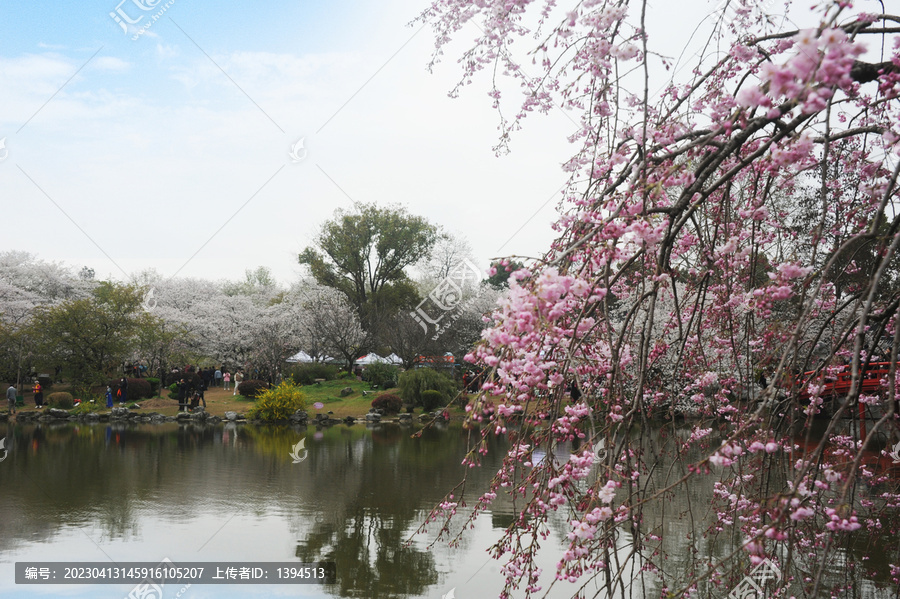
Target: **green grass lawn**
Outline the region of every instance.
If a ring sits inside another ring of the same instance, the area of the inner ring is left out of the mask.
[[[386,390],[372,389],[370,383],[345,378],[331,381],[324,381],[319,384],[307,385],[301,388],[306,400],[306,410],[312,419],[316,414],[327,414],[330,410],[333,418],[343,418],[347,416],[360,417],[369,412],[373,400],[382,393],[390,393],[399,394],[398,389],[394,388]],[[253,400],[239,396],[235,396],[236,404],[244,407],[235,409],[240,412],[244,412],[252,406]],[[349,386],[354,392],[346,397],[340,397],[340,391]],[[462,414],[464,410],[458,407],[453,407],[452,412]],[[319,409],[313,406],[317,402],[321,402],[324,406]],[[422,414],[422,408],[416,408],[414,414]],[[367,392],[366,396],[361,395],[363,391]]]
[[[397,389],[387,390],[372,390],[370,384],[352,379],[340,379],[301,387],[306,397],[307,411],[311,414],[333,412],[335,417],[354,416],[361,416],[368,412],[371,407],[371,403],[377,395],[390,391],[396,394]],[[353,388],[353,393],[344,398],[340,397],[340,391],[347,387]],[[314,407],[315,402],[320,402],[325,405],[320,410]],[[363,390],[367,392],[367,396],[362,395]]]

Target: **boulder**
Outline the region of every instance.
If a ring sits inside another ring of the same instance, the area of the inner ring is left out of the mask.
[[[381,414],[371,412],[366,414],[365,418],[367,422],[379,422],[381,419]]]
[[[48,413],[51,417],[61,419],[67,419],[70,415],[68,411],[63,409],[52,408],[48,410]]]
[[[113,407],[111,413],[111,418],[124,418],[129,416],[130,412],[127,408],[121,407]]]
[[[308,420],[308,415],[305,411],[298,409],[288,418],[292,423],[301,424],[305,424]],[[319,414],[316,418],[318,419]]]
[[[352,387],[346,387],[342,389],[341,388],[340,395],[342,397],[346,397],[352,394],[354,392],[353,391]]]
[[[233,411],[226,411],[225,414],[225,418],[230,421],[236,421],[238,417],[237,413]]]

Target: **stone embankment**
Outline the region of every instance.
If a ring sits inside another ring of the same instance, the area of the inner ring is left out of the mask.
[[[127,422],[136,423],[199,422],[211,424],[222,422],[232,422],[245,423],[249,421],[242,415],[232,411],[225,412],[224,417],[211,415],[201,407],[196,408],[190,412],[180,412],[173,416],[169,416],[153,412],[146,413],[121,407],[116,407],[107,412],[72,412],[68,410],[52,408],[41,411],[34,410],[17,412],[14,417],[18,423],[37,422],[61,422],[66,421],[90,423],[95,422]],[[330,426],[343,423],[349,425],[361,422],[369,424],[390,422],[404,424],[411,424],[415,418],[412,414],[404,413],[394,416],[387,417],[378,410],[373,410],[361,417],[348,416],[341,419],[335,418],[330,414],[316,414],[311,418],[304,410],[298,410],[287,419],[291,424],[302,425]],[[420,414],[417,418],[423,422],[434,420],[447,421],[446,417],[440,412]],[[9,415],[0,413],[0,421],[7,420]],[[251,419],[250,423],[263,423],[260,421]]]

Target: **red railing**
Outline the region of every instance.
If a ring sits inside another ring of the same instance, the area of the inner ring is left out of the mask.
[[[813,371],[804,373],[798,380],[800,386],[799,395],[800,399],[809,399],[811,395],[809,388],[812,382],[817,382],[824,387],[820,395],[824,397],[837,397],[849,394],[852,387],[852,368],[848,364],[837,369],[831,368],[817,374]],[[874,394],[887,391],[887,380],[890,373],[891,362],[877,362],[870,364],[860,372],[859,381],[860,385],[859,394]],[[862,439],[866,439],[866,405],[862,402],[857,402],[859,415],[860,433]]]
[[[815,371],[805,372],[798,380],[800,385],[799,398],[806,399],[810,397],[809,389],[810,383],[817,382],[824,385],[821,396],[836,396],[845,395],[850,392],[852,384],[852,375],[851,366],[846,365],[836,372],[834,370],[816,373]],[[881,382],[886,380],[890,372],[891,362],[870,363],[866,369],[860,373],[860,393],[869,394],[887,390],[887,386]]]

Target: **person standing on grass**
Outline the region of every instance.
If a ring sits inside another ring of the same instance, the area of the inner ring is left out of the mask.
[[[35,407],[39,408],[43,407],[43,393],[42,388],[39,382],[36,382],[33,387]]]
[[[229,390],[230,388],[231,376],[229,372],[225,371],[222,373],[222,377],[224,386],[224,390]]]
[[[234,378],[235,385],[234,387],[234,391],[233,395],[237,395],[238,393],[240,383],[243,379],[243,375],[240,370],[235,373]]]
[[[106,405],[109,410],[113,407],[113,395],[112,390],[110,386],[108,386],[106,392]]]
[[[119,404],[124,405],[127,400],[127,380],[124,376],[120,382],[119,388],[117,392],[119,397]]]
[[[6,392],[6,396],[8,401],[9,407],[9,414],[16,414],[16,404],[17,394],[15,386],[11,382],[10,385]]]
[[[223,378],[222,368],[217,368],[214,373],[214,382],[216,387],[222,386],[221,385]]]
[[[188,394],[188,385],[184,378],[181,378],[178,383],[176,387],[177,391],[177,399],[179,403],[179,411],[183,408],[187,400]]]

